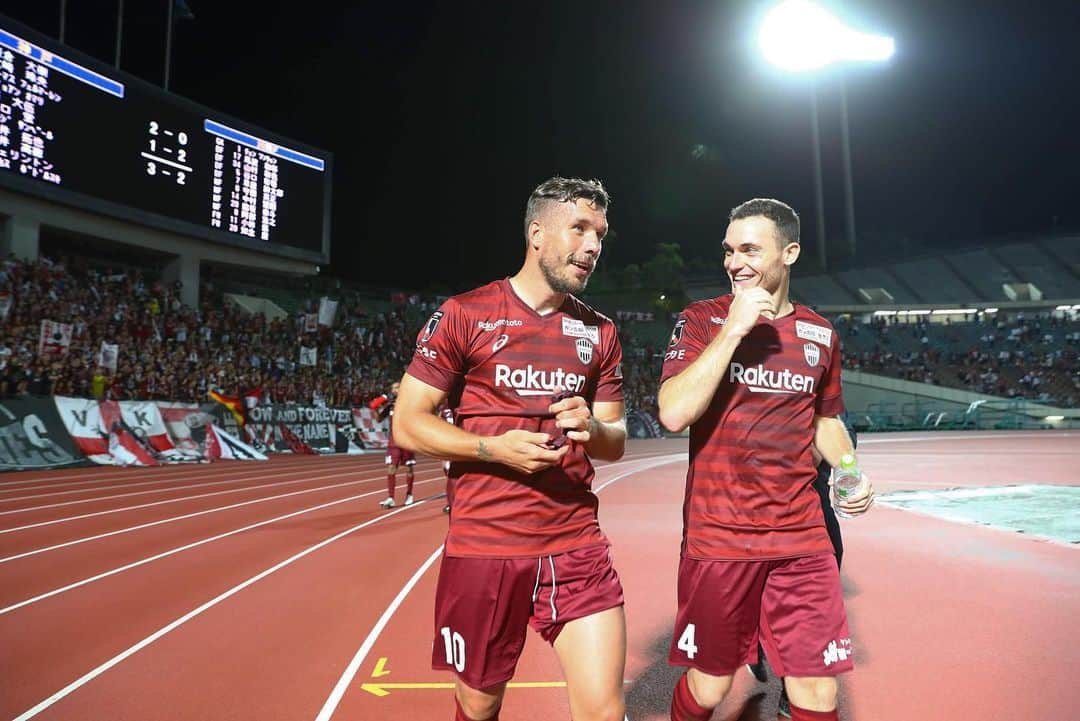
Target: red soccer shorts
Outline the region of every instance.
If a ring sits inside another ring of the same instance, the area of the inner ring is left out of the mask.
[[[591,546],[552,556],[514,559],[443,557],[438,582],[435,605],[435,633],[432,655],[432,669],[453,670],[470,688],[483,689],[508,681],[512,677],[524,645],[527,625],[531,627],[552,645],[567,622],[623,605],[622,586],[612,563],[609,546]]]
[[[411,452],[392,445],[388,447],[385,459],[386,465],[401,466],[414,466],[416,463],[415,455]]]
[[[709,561],[683,558],[680,563],[678,586],[678,613],[668,661],[673,666],[689,666],[714,676],[729,676],[742,665],[756,660],[759,640],[777,676],[811,677],[834,676],[853,669],[853,654],[835,556],[829,553],[796,558],[764,561]]]

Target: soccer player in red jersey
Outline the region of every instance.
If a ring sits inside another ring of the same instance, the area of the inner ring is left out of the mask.
[[[598,525],[592,459],[617,460],[624,452],[626,434],[621,373],[621,348],[614,323],[577,299],[595,268],[607,229],[608,195],[599,182],[554,177],[538,186],[527,201],[525,261],[517,274],[447,300],[419,334],[414,356],[403,379],[396,409],[395,437],[403,447],[453,461],[448,482],[449,528],[436,591],[433,668],[456,671],[456,721],[498,719],[506,684],[513,675],[530,624],[553,647],[565,675],[572,718],[576,721],[623,721],[625,710],[623,687],[626,641],[622,587],[612,564],[608,541]],[[454,410],[456,425],[444,422],[436,412],[445,399]]]
[[[839,415],[843,412],[839,339],[823,317],[788,299],[790,269],[799,257],[799,218],[790,207],[776,200],[754,199],[733,209],[723,244],[726,270],[734,293],[690,304],[678,318],[665,357],[659,394],[660,423],[673,432],[690,427],[690,455],[683,515],[684,529],[678,584],[678,612],[668,661],[689,668],[676,685],[671,710],[672,721],[705,721],[729,690],[735,670],[756,660],[759,639],[774,672],[784,678],[794,721],[836,720],[837,675],[854,667],[837,563],[814,485],[816,475],[814,449],[834,468],[854,448]],[[838,507],[852,516],[866,512],[874,500],[871,483],[866,478],[861,489]]]
[[[414,502],[413,498],[415,455],[411,452],[400,447],[395,443],[394,432],[394,414],[400,383],[396,382],[392,384],[390,393],[381,395],[369,403],[369,407],[377,413],[380,419],[389,417],[388,445],[385,460],[387,468],[387,498],[378,504],[385,508],[395,508],[396,472],[400,466],[404,466],[406,470],[406,486],[405,505],[410,505]]]

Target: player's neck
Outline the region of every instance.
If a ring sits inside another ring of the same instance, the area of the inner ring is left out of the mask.
[[[566,294],[553,291],[540,271],[532,271],[528,268],[522,268],[517,274],[509,278],[509,282],[516,295],[527,305],[540,315],[546,315],[559,309],[565,301]]]

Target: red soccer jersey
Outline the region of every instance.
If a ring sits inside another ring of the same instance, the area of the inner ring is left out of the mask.
[[[839,338],[829,323],[808,308],[795,304],[793,313],[771,321],[763,318],[739,344],[707,410],[690,428],[690,456],[685,494],[683,555],[700,559],[749,560],[785,558],[832,551],[818,495],[812,485],[817,474],[811,453],[815,415],[836,416],[843,411]],[[723,328],[733,296],[694,302],[679,316],[665,357],[661,383],[685,369]]]
[[[548,408],[556,395],[565,392],[581,396],[588,402],[622,402],[621,348],[613,322],[570,295],[557,311],[542,316],[522,301],[505,278],[452,298],[437,311],[418,335],[416,351],[407,373],[447,393],[458,427],[481,436],[494,436],[515,428],[550,433],[554,439],[562,434]],[[446,546],[447,555],[510,558],[555,554],[591,545],[608,543],[597,522],[598,501],[590,486],[595,472],[582,446],[573,442],[561,465],[533,475],[522,474],[500,464],[473,461],[453,462],[447,492],[453,509]]]

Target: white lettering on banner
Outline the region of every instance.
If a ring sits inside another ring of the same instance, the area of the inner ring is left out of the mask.
[[[831,343],[832,330],[822,326],[802,321],[796,320],[796,333],[799,338],[810,340],[829,346]]]
[[[814,378],[810,376],[794,373],[790,369],[776,370],[767,370],[761,365],[753,366],[748,368],[739,363],[732,361],[729,367],[729,382],[742,384],[747,386],[749,391],[755,392],[791,394],[798,392],[813,393],[814,385]]]
[[[552,371],[538,370],[530,363],[524,368],[513,369],[505,364],[495,364],[495,387],[503,386],[511,388],[520,396],[550,395],[563,390],[579,392],[584,388],[586,376],[580,374],[568,373],[560,367]]]
[[[518,327],[523,326],[523,320],[505,319],[499,319],[494,321],[488,321],[484,320],[478,321],[478,329],[485,331],[493,331],[502,326],[511,327]]]
[[[587,326],[579,319],[563,317],[562,322],[562,329],[563,335],[579,338],[586,338],[590,340],[595,344],[599,344],[599,333],[598,326],[593,325]]]
[[[830,641],[827,648],[823,651],[824,665],[827,667],[834,663],[845,661],[854,654],[851,645],[851,640],[848,638],[837,641]]]

